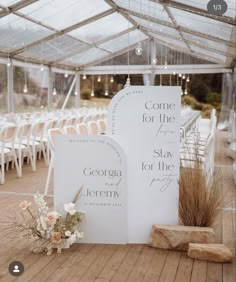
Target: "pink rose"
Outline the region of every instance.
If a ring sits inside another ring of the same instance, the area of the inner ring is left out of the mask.
[[[24,201],[20,203],[19,206],[22,210],[24,210],[28,209],[28,208],[31,204],[31,202],[25,201]]]
[[[55,225],[57,220],[59,216],[60,215],[56,212],[51,212],[49,213],[48,213],[46,218],[44,220],[47,225],[51,226]]]
[[[61,234],[58,232],[53,232],[51,236],[51,242],[55,244],[60,244],[61,242]]]

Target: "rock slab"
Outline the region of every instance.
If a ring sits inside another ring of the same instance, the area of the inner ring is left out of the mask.
[[[157,248],[165,249],[180,250],[188,250],[188,243],[215,243],[215,234],[213,228],[205,227],[186,226],[180,225],[153,225],[149,238],[149,243],[148,241],[149,246]]]
[[[233,256],[229,248],[222,244],[203,244],[191,243],[189,244],[188,255],[189,257],[201,260],[205,260],[213,262],[218,262],[223,263],[232,262]]]

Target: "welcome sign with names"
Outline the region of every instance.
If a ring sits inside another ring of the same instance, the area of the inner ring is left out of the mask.
[[[85,238],[78,242],[91,243],[127,243],[127,214],[126,205],[127,195],[126,162],[124,154],[119,145],[113,140],[105,136],[68,136],[56,136],[55,149],[54,201],[55,208],[59,210],[63,210],[64,204],[71,202],[78,191],[83,186],[80,197],[76,203],[76,208],[85,212],[86,216],[84,221],[80,225],[81,229],[85,234]]]
[[[179,166],[180,128],[180,103],[181,91],[180,87],[132,86],[124,89],[117,94],[112,100],[108,112],[108,133],[121,145],[127,156],[128,172],[128,241],[131,243],[147,243],[152,224],[177,224],[178,220],[178,188]]]

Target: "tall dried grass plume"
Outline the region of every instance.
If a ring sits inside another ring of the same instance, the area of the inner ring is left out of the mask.
[[[210,181],[206,181],[204,169],[201,167],[201,163],[197,157],[195,161],[194,167],[190,168],[181,167],[180,171],[179,190],[179,217],[181,224],[188,226],[192,226],[209,227],[215,223],[216,219],[219,214],[221,210],[221,204],[223,204],[222,181],[220,176],[219,171],[215,171],[214,175],[211,177]]]

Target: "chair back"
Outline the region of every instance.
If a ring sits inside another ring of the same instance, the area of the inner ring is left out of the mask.
[[[94,135],[98,135],[100,132],[99,133],[99,128],[97,122],[93,121],[89,121],[88,124],[89,129],[90,133],[90,134]]]
[[[107,128],[106,121],[103,119],[99,119],[97,122],[99,129],[100,134],[103,133],[103,134],[106,133],[106,126]]]
[[[17,129],[16,125],[8,125],[4,127],[3,127],[0,133],[0,140],[2,143],[2,144],[14,142],[16,134]]]
[[[83,123],[79,123],[76,127],[77,129],[77,133],[80,135],[89,135],[89,130],[87,125]]]
[[[75,127],[71,125],[67,125],[69,126],[65,126],[64,129],[65,134],[72,135],[77,135],[77,131]]]
[[[51,151],[54,151],[55,139],[55,137],[59,135],[63,135],[64,134],[62,130],[63,129],[57,128],[52,128],[48,130],[48,136],[49,146]]]

